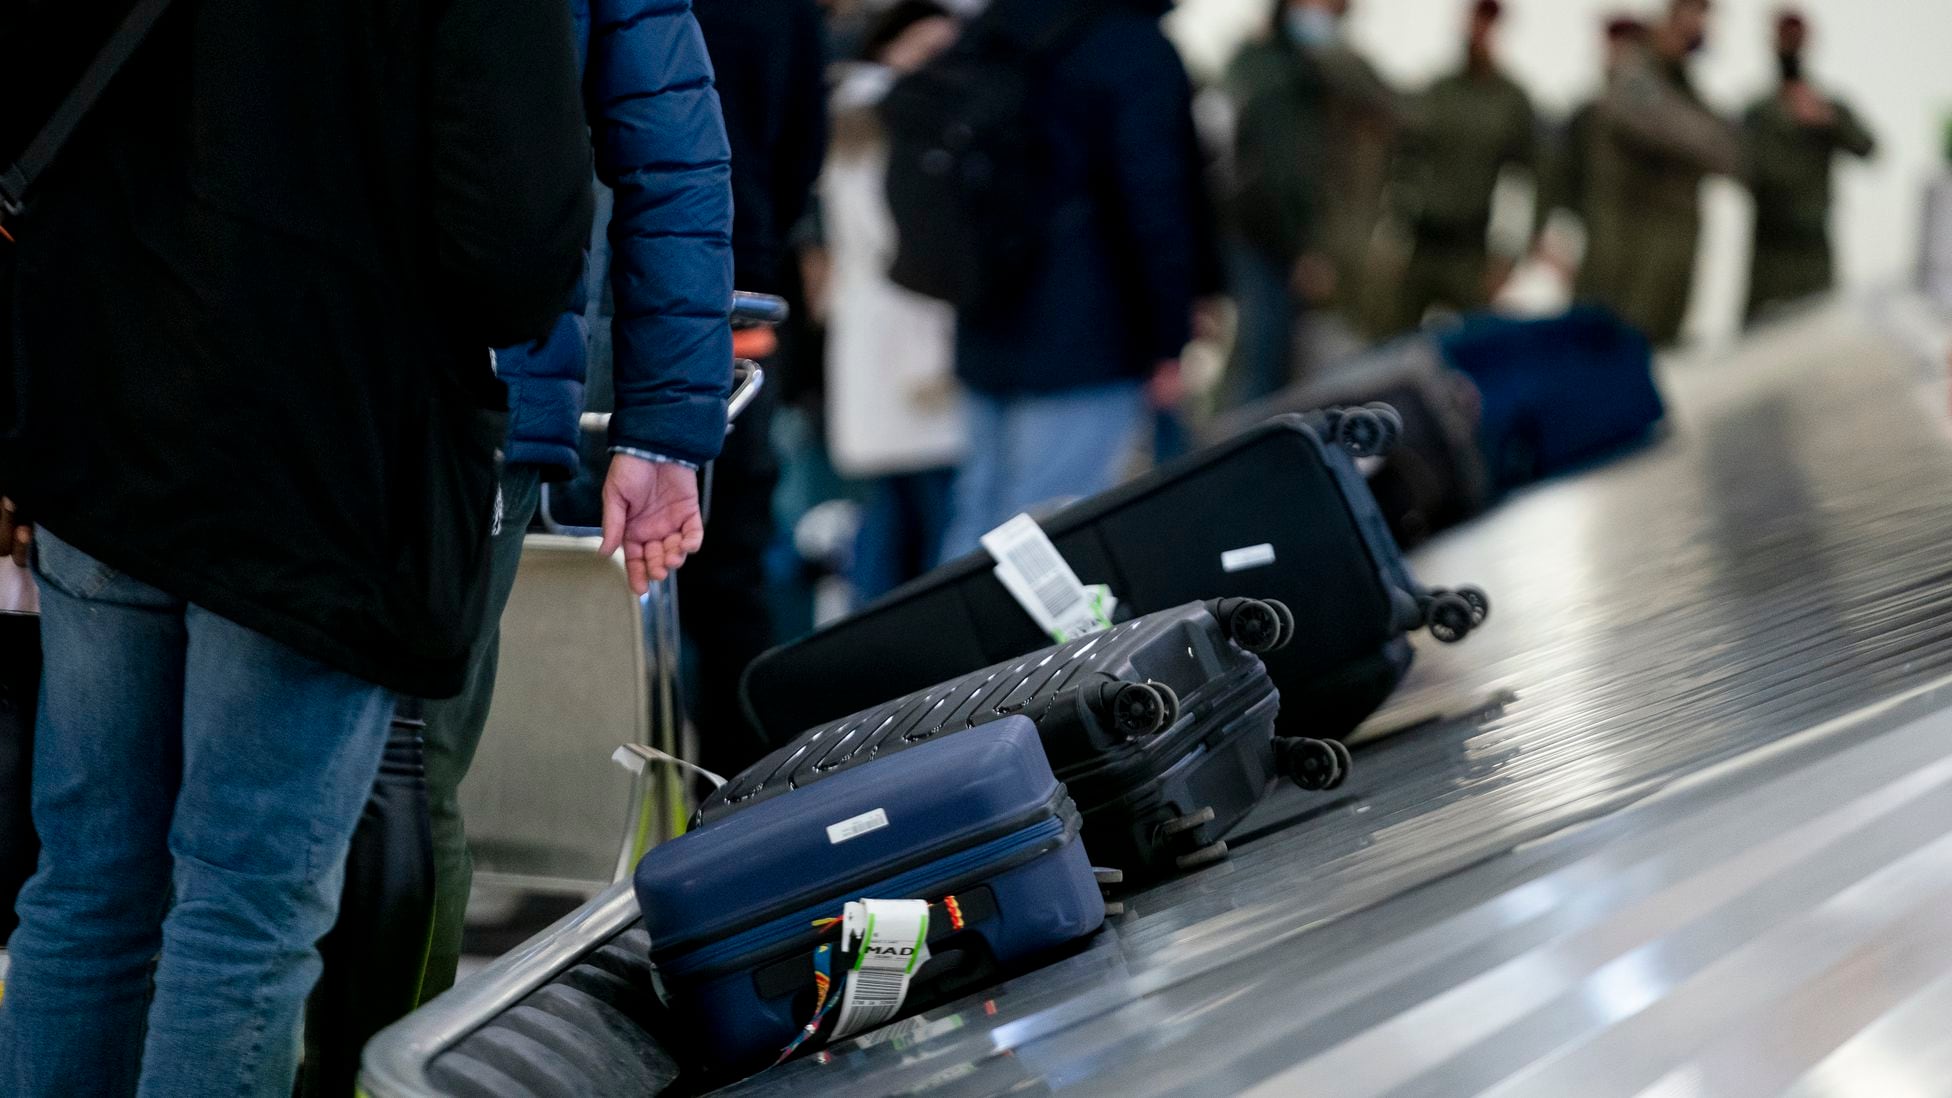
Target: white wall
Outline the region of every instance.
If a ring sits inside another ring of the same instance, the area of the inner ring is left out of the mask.
[[[1818,81],[1848,99],[1884,142],[1876,162],[1843,168],[1835,223],[1841,275],[1852,288],[1890,285],[1915,270],[1922,182],[1941,165],[1944,120],[1952,111],[1952,0],[1802,0],[1815,28],[1810,66]],[[1544,109],[1563,113],[1591,91],[1598,65],[1600,20],[1621,9],[1651,16],[1663,9],[1665,0],[1507,0],[1503,50],[1507,66]],[[1465,0],[1356,0],[1349,33],[1387,76],[1410,88],[1454,64]],[[1717,107],[1733,115],[1774,81],[1771,31],[1778,0],[1716,0],[1710,43],[1694,70],[1700,88]],[[1708,225],[1691,329],[1699,337],[1718,340],[1733,334],[1745,288],[1750,210],[1745,194],[1725,183],[1709,188]],[[1271,0],[1182,0],[1169,25],[1196,76],[1217,72],[1238,42],[1267,14]]]

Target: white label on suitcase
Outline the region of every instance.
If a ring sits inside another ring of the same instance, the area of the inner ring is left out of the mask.
[[[1030,516],[1021,514],[983,536],[982,544],[997,562],[994,572],[998,579],[1040,627],[1060,643],[1109,628],[1111,615],[1105,598],[1094,598],[1039,525]]]
[[[1221,563],[1223,571],[1229,574],[1266,566],[1276,562],[1276,553],[1274,547],[1269,543],[1243,547],[1222,552]]]
[[[878,808],[828,826],[826,831],[830,844],[837,845],[862,835],[889,826],[889,821],[884,810]]]
[[[854,952],[854,963],[848,974],[832,1039],[837,1040],[893,1019],[901,1010],[912,975],[930,957],[926,946],[930,908],[926,900],[863,900],[846,903],[842,915],[841,955]]]

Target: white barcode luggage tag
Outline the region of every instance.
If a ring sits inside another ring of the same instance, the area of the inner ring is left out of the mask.
[[[1021,514],[983,536],[982,545],[997,562],[994,572],[998,579],[1040,627],[1060,643],[1109,628],[1111,612],[1110,600],[1103,589],[1086,588],[1043,530],[1030,516]]]
[[[853,967],[848,971],[832,1039],[837,1040],[888,1021],[901,1011],[913,974],[928,960],[927,939],[930,905],[924,900],[863,900],[847,902],[842,916],[841,955],[854,955]]]

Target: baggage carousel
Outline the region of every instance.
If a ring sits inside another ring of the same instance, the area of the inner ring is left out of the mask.
[[[1075,954],[979,995],[755,1077],[729,1094],[1442,1095],[1952,1095],[1952,635],[1952,430],[1942,376],[1871,310],[1838,305],[1779,325],[1726,354],[1665,369],[1671,416],[1663,437],[1611,464],[1538,487],[1430,545],[1413,562],[1427,583],[1479,582],[1495,599],[1493,618],[1462,646],[1424,645],[1411,681],[1356,745],[1356,776],[1334,795],[1282,790],[1230,839],[1231,860],[1126,899],[1126,911]],[[629,983],[641,933],[597,952],[631,917],[628,894],[616,891],[536,944],[459,988],[369,1048],[367,1084],[376,1098],[422,1093],[428,1078],[531,1081],[541,1029],[508,1036],[507,1007],[548,1014],[536,981]],[[639,1035],[587,1025],[579,1033],[626,1073],[648,1055]]]

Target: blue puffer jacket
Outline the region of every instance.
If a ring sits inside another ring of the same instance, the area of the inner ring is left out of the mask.
[[[616,193],[610,229],[616,387],[610,443],[702,464],[717,455],[723,439],[732,358],[727,317],[732,288],[729,148],[706,48],[686,0],[571,0],[597,176]],[[587,361],[584,314],[589,287],[581,285],[546,340],[497,351],[498,372],[510,389],[509,462],[541,465],[549,478],[569,477],[578,464],[577,435]]]

